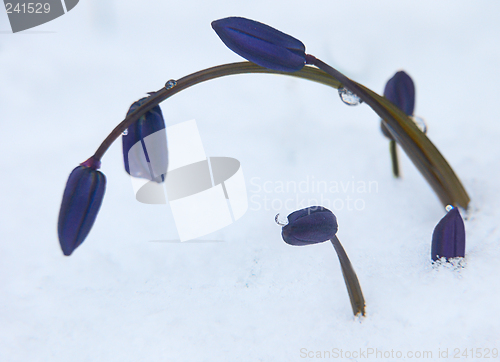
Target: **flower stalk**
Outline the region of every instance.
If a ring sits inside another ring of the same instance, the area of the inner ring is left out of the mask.
[[[308,63],[311,63],[317,67],[306,66],[302,69],[292,73],[273,70],[261,67],[250,62],[243,62],[221,65],[193,73],[178,80],[176,86],[168,89],[164,87],[150,96],[143,104],[125,118],[106,138],[93,156],[99,161],[108,148],[122,133],[126,129],[148,111],[175,94],[199,83],[229,75],[258,73],[265,74],[277,74],[290,76],[317,82],[337,89],[343,86],[347,88],[357,95],[366,103],[382,118],[386,121],[389,130],[395,139],[401,146],[431,186],[444,206],[449,205],[467,207],[470,200],[464,188],[455,173],[435,146],[405,113],[386,99],[360,84],[353,81],[313,56],[307,55]]]
[[[331,239],[332,243],[338,256],[349,297],[354,315],[356,316],[359,315],[365,316],[365,302],[361,288],[357,276],[347,255],[336,235]]]
[[[397,144],[395,140],[391,139],[389,142],[389,149],[391,160],[393,176],[396,178],[400,177],[399,165],[397,149]]]
[[[343,276],[345,281],[354,316],[365,316],[365,302],[358,279],[350,261],[336,234],[338,230],[338,225],[336,217],[330,210],[320,206],[314,206],[298,210],[287,216],[287,223],[283,224],[278,221],[278,214],[274,220],[282,227],[282,237],[285,243],[294,246],[306,246],[321,243],[330,240],[334,247],[339,259]]]
[[[133,112],[128,115],[124,120],[115,127],[98,148],[94,155],[96,159],[100,160],[113,142],[121,136],[122,132],[139,119],[143,115],[165,100],[181,91],[200,83],[226,76],[242,74],[274,74],[292,76],[312,81],[338,89],[340,85],[339,81],[325,73],[313,67],[305,67],[301,70],[293,73],[273,70],[261,67],[251,62],[237,62],[208,68],[191,74],[176,81],[176,85],[170,88],[164,87],[157,91],[152,93],[144,103]]]

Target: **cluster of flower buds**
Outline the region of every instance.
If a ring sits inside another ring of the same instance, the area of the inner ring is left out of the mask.
[[[106,181],[104,174],[98,170],[102,163],[93,156],[73,170],[68,179],[62,200],[58,222],[58,233],[60,244],[63,254],[67,256],[71,255],[76,248],[81,245],[89,233],[95,221],[104,196]],[[124,131],[123,142],[123,152],[125,169],[131,176],[144,178],[161,182],[168,165],[168,154],[165,131],[165,124],[160,107],[156,106],[142,116]],[[127,114],[128,116],[146,101],[146,97],[132,104]],[[160,137],[156,137],[149,142],[146,138],[161,131]],[[151,159],[155,160],[155,168],[162,171],[153,172],[151,166]],[[147,142],[149,147],[145,148]]]
[[[265,24],[239,17],[230,17],[212,22],[213,28],[224,43],[233,51],[259,66],[281,73],[309,73],[309,78],[301,74],[304,78],[318,81],[322,77],[327,76],[337,82],[335,87],[344,87],[371,107],[382,118],[381,127],[383,134],[390,139],[395,148],[395,137],[397,139],[429,182],[445,205],[449,202],[466,208],[469,199],[460,182],[439,152],[425,136],[410,127],[401,127],[409,122],[407,117],[396,111],[380,96],[353,81],[325,63],[311,55],[306,54],[304,43]],[[162,182],[168,166],[168,153],[163,115],[158,105],[161,99],[155,98],[147,104],[149,98],[144,98],[131,105],[122,127],[116,127],[120,132],[129,124],[122,137],[125,170],[132,176]],[[104,150],[89,159],[73,170],[69,177],[63,196],[58,223],[59,240],[64,255],[70,255],[84,241],[93,225],[103,200],[107,178],[100,172],[100,158],[110,144],[117,136],[112,131],[111,142],[103,142]],[[282,233],[283,240],[289,245],[302,246],[331,241],[338,256],[354,314],[365,315],[365,303],[357,277],[346,253],[336,235],[338,228],[337,219],[331,211],[318,205],[293,212],[283,226]],[[465,256],[465,232],[464,223],[457,208],[452,207],[435,228],[432,239],[431,258],[435,261],[441,258],[449,259]],[[415,103],[415,89],[412,79],[403,71],[398,71],[386,84],[383,96],[407,115],[413,115]],[[302,71],[306,63],[317,67],[314,77],[310,66],[307,72]],[[391,151],[393,166],[397,164],[396,153]],[[222,76],[218,70],[212,77]],[[199,79],[210,79],[206,74]],[[144,105],[141,113],[137,109]]]
[[[465,256],[465,229],[463,220],[457,208],[449,206],[448,212],[437,225],[433,233],[431,248],[431,257],[434,262],[443,257],[447,260]],[[386,98],[408,115],[413,115],[415,103],[415,87],[413,81],[409,75],[403,71],[398,71],[386,84],[384,91],[384,97]],[[385,122],[382,120],[380,125],[383,134],[394,143],[394,139]],[[395,153],[390,155],[393,157],[393,166],[397,169],[397,157]]]
[[[212,22],[212,26],[226,46],[249,61],[266,68],[286,72],[293,72],[302,69],[306,63],[314,64],[333,75],[338,75],[353,86],[350,81],[335,70],[310,55],[305,55],[305,47],[302,42],[267,25],[248,19],[237,17],[231,17]],[[288,244],[296,246],[309,245],[331,240],[338,253],[350,295],[354,313],[359,313],[362,309],[364,315],[364,300],[361,304],[362,297],[357,299],[351,295],[355,283],[361,295],[361,290],[346,254],[335,235],[338,228],[335,216],[331,211],[321,207],[312,207],[296,211],[289,215],[287,224],[283,225],[282,234],[283,240]],[[441,256],[448,258],[464,255],[465,243],[465,233],[462,220],[457,209],[452,209],[438,225],[434,232],[432,246],[432,259],[435,260]],[[384,92],[385,98],[401,109],[406,115],[413,116],[415,101],[415,87],[413,81],[409,75],[403,71],[399,71],[387,82]],[[384,135],[390,139],[394,175],[399,177],[399,171],[394,134],[388,127],[386,120],[381,119],[381,129]]]
[[[295,38],[269,26],[256,21],[239,17],[229,17],[212,22],[212,26],[223,42],[232,50],[246,59],[266,68],[288,72],[292,72],[302,69],[309,59],[316,59],[312,56],[305,54],[305,47],[303,43]],[[282,236],[286,243],[293,245],[305,245],[322,242],[332,238],[337,230],[335,216],[328,210],[319,207],[300,210],[289,215],[289,224],[283,227]],[[465,232],[459,233],[459,223],[457,217],[461,219],[458,210],[453,210],[438,225],[434,233],[432,247],[432,257],[434,261],[437,254],[448,257],[464,255],[459,251],[465,248]],[[415,87],[412,79],[405,71],[398,71],[386,84],[384,91],[384,97],[398,107],[407,115],[412,116],[415,108]],[[391,140],[391,155],[393,159],[393,169],[395,176],[399,176],[395,139],[385,120],[381,120],[381,129],[384,135]],[[457,247],[457,252],[452,252],[449,246],[441,246],[456,243],[461,244],[463,238],[463,248]],[[457,233],[451,233],[452,228]]]

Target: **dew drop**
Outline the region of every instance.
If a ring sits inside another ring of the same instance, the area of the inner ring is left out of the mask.
[[[122,133],[123,136],[127,136],[128,134],[128,129],[129,128],[125,129]]]
[[[282,226],[286,226],[288,223],[288,218],[284,219],[281,218],[279,212],[275,217],[275,221],[278,225]]]
[[[170,89],[176,86],[177,85],[177,81],[173,79],[171,79],[166,82],[165,87],[166,89]]]
[[[427,133],[427,125],[423,118],[415,116],[410,116],[410,117],[418,128],[425,134]]]
[[[451,211],[453,208],[453,206],[451,205],[447,205],[445,208],[447,212]]]
[[[342,87],[337,90],[342,101],[346,104],[350,106],[355,106],[363,102],[362,101],[356,94],[355,94],[349,90],[343,87]]]

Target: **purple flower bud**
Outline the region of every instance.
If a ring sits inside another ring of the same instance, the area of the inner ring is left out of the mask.
[[[127,128],[122,137],[123,153],[125,169],[131,176],[143,178],[160,182],[164,179],[163,175],[167,172],[168,162],[168,152],[165,125],[165,122],[160,107],[156,106],[142,116],[133,124]],[[134,111],[145,102],[149,98],[145,97],[132,104],[127,115]]]
[[[415,89],[414,84],[410,76],[403,71],[398,71],[386,84],[384,92],[384,97],[386,98],[408,115],[413,115],[415,102]],[[392,139],[393,138],[383,121],[381,123],[381,128],[382,132],[387,138]]]
[[[267,25],[249,19],[238,17],[230,17],[218,20],[212,22],[212,27],[227,47],[244,58],[260,66],[277,71],[292,72],[297,71],[303,68],[306,62],[305,47],[301,41]]]
[[[457,208],[452,208],[440,221],[435,228],[433,233],[432,240],[431,254],[432,260],[436,261],[442,257],[448,258],[465,257],[465,229],[463,220]]]
[[[408,115],[412,115],[414,110],[415,98],[415,88],[412,79],[408,74],[403,71],[398,71],[386,84],[384,92],[384,96],[402,110]]]
[[[338,227],[335,215],[329,210],[319,206],[315,206],[296,211],[288,215],[288,224],[282,228],[282,235],[283,239],[287,244],[299,246],[314,244],[323,242],[332,239],[335,235],[338,229]]]
[[[105,191],[106,179],[104,174],[92,167],[85,166],[88,164],[96,165],[98,163],[92,158],[74,169],[68,178],[61,205],[58,222],[58,233],[60,244],[64,255],[68,256],[85,240],[93,225],[101,205]]]

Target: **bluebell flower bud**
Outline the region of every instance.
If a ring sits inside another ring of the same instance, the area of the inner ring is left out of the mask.
[[[227,47],[244,58],[260,66],[277,71],[292,72],[297,71],[303,68],[306,62],[305,46],[301,41],[267,25],[249,19],[238,17],[230,17],[218,20],[212,22],[212,27]]]
[[[314,244],[323,242],[332,239],[335,235],[338,229],[338,227],[335,215],[329,210],[319,206],[310,207],[296,211],[288,215],[288,224],[282,228],[282,235],[283,239],[287,244],[299,246]]]
[[[127,128],[122,137],[122,141],[124,162],[126,172],[133,176],[161,182],[165,179],[163,175],[167,172],[168,162],[168,152],[166,135],[165,122],[160,107],[158,105],[144,114],[133,124]],[[127,115],[134,111],[145,102],[149,98],[145,97],[132,104],[128,111]]]
[[[465,256],[465,228],[463,220],[458,209],[453,207],[440,221],[435,228],[432,237],[431,258],[435,261],[443,257],[447,259]]]
[[[415,87],[412,79],[408,74],[403,71],[398,71],[386,84],[384,92],[384,97],[386,98],[399,108],[407,115],[413,115],[415,102]],[[383,121],[381,123],[381,129],[383,134],[389,139],[393,140],[393,138]]]
[[[288,215],[288,224],[283,226],[282,233],[283,240],[288,244],[298,246],[315,244],[330,240],[337,253],[346,285],[354,315],[365,315],[365,302],[357,276],[347,255],[336,235],[338,228],[336,217],[330,210],[319,206],[315,206],[296,211]],[[276,217],[276,222],[280,225],[284,225],[278,221],[279,213]]]
[[[74,169],[68,178],[61,205],[58,222],[58,234],[61,248],[65,256],[69,256],[85,239],[89,233],[93,225],[101,205],[105,191],[106,181],[104,174],[96,170],[100,163],[91,158]]]

